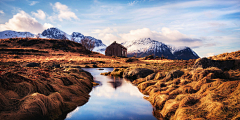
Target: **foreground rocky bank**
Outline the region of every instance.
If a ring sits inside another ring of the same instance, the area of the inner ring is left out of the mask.
[[[137,85],[140,91],[144,94],[150,96],[145,98],[155,106],[154,115],[159,119],[164,119],[184,120],[193,119],[197,120],[212,119],[226,119],[239,120],[240,118],[240,63],[239,59],[240,55],[240,51],[229,53],[208,58],[197,59],[194,63],[191,68],[183,69],[178,69],[167,71],[153,71],[149,69],[145,68],[116,68],[113,72],[109,73],[102,73],[102,75],[112,75],[124,77],[130,79],[133,83]]]
[[[0,65],[0,117],[1,120],[33,120],[39,119],[43,120],[64,119],[67,113],[73,110],[78,106],[85,104],[88,100],[90,96],[88,95],[92,88],[93,84],[93,78],[90,73],[86,72],[79,68],[64,68],[57,65],[46,66],[42,66],[36,63],[22,65],[12,62],[6,62],[8,63],[1,62]]]

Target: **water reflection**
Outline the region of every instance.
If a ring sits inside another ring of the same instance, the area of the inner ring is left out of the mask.
[[[89,72],[93,75],[95,81],[99,81],[101,84],[100,86],[94,87],[90,94],[91,96],[88,102],[84,105],[79,107],[67,115],[67,116],[66,120],[89,119],[105,120],[108,119],[110,120],[115,119],[119,119],[123,120],[128,119],[146,119],[151,120],[151,119],[155,120],[156,118],[152,115],[152,111],[153,109],[150,103],[144,99],[143,98],[143,94],[139,92],[139,91],[136,86],[134,86],[128,81],[122,78],[109,76],[103,76],[99,74],[103,72],[108,72],[113,70],[113,68],[104,68],[104,70],[98,70],[95,68],[87,68],[83,70],[85,70]]]
[[[113,77],[113,81],[108,82],[111,83],[112,87],[116,89],[116,88],[121,86],[122,85],[122,81],[124,81],[119,79],[121,78],[117,77]]]

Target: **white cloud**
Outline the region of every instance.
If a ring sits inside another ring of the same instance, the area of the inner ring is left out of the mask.
[[[110,43],[114,41],[120,42],[128,41],[137,40],[141,38],[151,38],[151,39],[159,41],[169,45],[178,46],[201,47],[200,46],[202,45],[202,41],[200,39],[196,39],[182,33],[176,30],[172,30],[168,28],[164,27],[163,27],[161,31],[162,32],[152,31],[148,28],[144,28],[140,29],[132,30],[128,33],[119,34],[115,35],[117,30],[115,29],[105,28],[107,29],[99,30],[99,29],[94,31],[93,33],[97,33],[99,38],[103,40],[105,42]]]
[[[43,28],[46,29],[53,27],[54,27],[52,24],[48,23],[44,23]]]
[[[55,21],[57,18],[58,17],[54,15],[52,16],[48,16],[47,19],[51,21],[53,23],[55,23]]]
[[[214,55],[214,53],[207,53],[207,57],[215,56]]]
[[[0,14],[4,14],[3,10],[0,10]]]
[[[195,39],[188,36],[179,32],[180,31],[174,30],[170,30],[169,28],[163,27],[161,31],[162,32],[152,31],[148,28],[139,29],[135,30],[131,30],[129,33],[123,34],[119,34],[119,35],[124,41],[131,40],[136,40],[142,38],[149,38],[162,42],[166,44],[174,45],[175,46],[185,46],[194,47],[198,47],[202,45],[202,41],[199,39]]]
[[[92,32],[93,33],[105,34],[109,33],[118,32],[117,29],[112,29],[108,27],[109,28],[102,29],[104,30],[97,29]]]
[[[54,10],[58,12],[57,18],[61,21],[63,21],[63,19],[71,20],[71,18],[78,20],[79,19],[75,14],[75,13],[71,11],[68,7],[68,6],[65,5],[60,3],[61,2],[56,2],[54,5],[50,4],[52,5]],[[50,18],[54,18],[56,17],[52,17]]]
[[[38,18],[44,20],[46,18],[46,14],[40,9],[36,11],[38,12],[37,13],[33,12],[31,12],[32,14],[33,15]]]
[[[102,38],[100,39],[105,40],[105,43],[108,44],[112,43],[114,41],[121,41],[120,38],[112,34],[113,33],[119,32],[116,30],[118,29],[112,29],[108,27],[109,28],[102,29],[104,30],[97,29],[92,32],[93,33],[97,33],[99,38]]]
[[[13,18],[9,19],[9,21],[4,24],[0,24],[0,31],[8,30],[21,31],[27,31],[33,33],[39,33],[43,31],[45,29],[51,26],[52,28],[52,25],[48,23],[46,23],[43,25],[40,23],[34,18],[33,18],[28,14],[23,11],[20,11],[20,12],[13,16]]]
[[[134,6],[133,5],[139,2],[137,1],[133,1],[127,4],[130,6]]]
[[[94,0],[94,3],[101,3],[97,0]]]
[[[32,2],[28,5],[32,6],[40,2],[36,1],[30,1]]]

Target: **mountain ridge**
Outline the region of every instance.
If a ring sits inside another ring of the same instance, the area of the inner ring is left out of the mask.
[[[178,48],[171,46],[165,44],[156,40],[154,40],[150,38],[142,38],[140,39],[131,41],[127,41],[122,43],[120,43],[128,49],[128,57],[136,56],[137,57],[144,57],[150,55],[152,55],[160,57],[164,56],[168,58],[169,59],[181,59],[185,60],[192,59],[196,59],[200,57],[190,48],[186,46],[179,48]],[[78,32],[74,32],[70,35],[61,30],[57,28],[48,28],[41,33],[35,35],[29,32],[19,32],[8,30],[0,32],[0,39],[8,38],[23,37],[35,37],[44,38],[63,39],[67,39],[75,42],[80,43],[82,39],[87,38],[94,41],[95,43],[95,47],[92,51],[98,52],[105,55],[105,51],[107,46],[99,39],[89,36],[85,36],[82,34]]]
[[[29,32],[20,32],[9,30],[4,31],[0,32],[0,39],[12,38],[21,37],[34,37],[35,35]]]
[[[4,31],[0,32],[0,39],[13,38],[21,37],[24,38],[28,37],[35,38],[33,37],[45,38],[62,39],[67,39],[76,42],[80,43],[82,39],[87,38],[92,40],[95,41],[95,49],[94,47],[93,51],[98,52],[102,54],[105,54],[106,45],[102,43],[102,41],[93,37],[89,36],[85,36],[82,34],[78,32],[74,32],[70,35],[63,31],[57,28],[56,28],[52,27],[54,28],[49,28],[45,30],[41,33],[37,34],[33,34],[29,32],[20,32],[9,30]]]
[[[122,45],[126,47],[128,50],[128,57],[136,56],[137,57],[144,57],[148,55],[152,55],[160,57],[163,56],[168,58],[169,59],[181,59],[185,60],[192,59],[196,59],[200,57],[190,48],[185,46],[180,48],[173,47],[165,44],[161,42],[154,40],[153,40],[150,38],[139,38],[141,39],[131,41],[123,42]]]
[[[41,35],[44,37],[49,38],[62,39],[67,38],[68,40],[72,40],[72,41],[80,43],[82,39],[87,38],[94,41],[95,43],[95,49],[94,47],[93,51],[98,52],[102,54],[104,54],[105,53],[106,45],[102,43],[102,41],[93,37],[89,36],[85,36],[82,34],[78,32],[74,32],[70,35],[69,35],[66,33],[62,31],[57,28],[51,28],[44,30]]]

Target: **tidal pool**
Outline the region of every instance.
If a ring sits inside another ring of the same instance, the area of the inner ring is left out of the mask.
[[[136,86],[132,85],[130,81],[128,81],[123,78],[116,77],[110,76],[106,76],[100,75],[100,73],[112,71],[114,69],[112,68],[102,68],[105,70],[99,70],[96,68],[83,68],[84,70],[89,72],[93,75],[94,79],[94,81],[100,84],[100,85],[93,88],[90,94],[90,96],[91,96],[89,100],[85,105],[77,107],[76,109],[68,114],[65,120],[77,120],[81,119],[86,120],[84,119],[91,120],[128,120],[126,119],[135,120],[156,120],[152,113],[153,109],[152,105],[148,101],[143,98],[144,95],[140,92]]]

